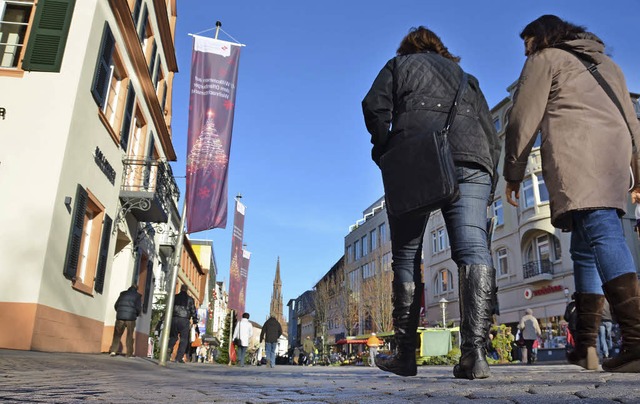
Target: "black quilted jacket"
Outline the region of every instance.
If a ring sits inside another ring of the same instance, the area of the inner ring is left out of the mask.
[[[142,309],[141,298],[142,298],[135,287],[131,287],[125,291],[121,292],[114,306],[117,313],[116,319],[119,320],[132,321],[137,319]]]
[[[372,150],[372,158],[378,164],[381,155],[405,138],[442,129],[460,83],[462,71],[458,64],[433,52],[422,52],[414,54],[398,56],[388,61],[378,75],[362,103],[366,127],[371,134]],[[496,171],[500,153],[500,146],[487,103],[475,77],[469,75],[469,82],[450,132],[449,139],[455,163],[475,163],[481,166],[492,175],[494,188],[498,177]]]
[[[181,291],[181,292],[175,295],[173,314],[175,317],[188,318],[192,318],[194,323],[198,322],[197,312],[196,309],[194,299],[190,296],[185,291]]]

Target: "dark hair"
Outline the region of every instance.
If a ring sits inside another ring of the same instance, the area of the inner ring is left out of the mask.
[[[433,32],[423,26],[411,28],[409,32],[402,40],[396,52],[397,56],[416,53],[424,51],[432,51],[459,64],[460,58],[451,54],[438,36]]]
[[[249,319],[250,317],[249,313],[245,312],[244,314],[243,312],[242,318],[244,318]]]
[[[559,43],[566,41],[580,38],[579,34],[583,34],[587,31],[585,27],[572,24],[554,15],[543,15],[527,25],[520,34],[521,39],[530,38],[530,42],[526,42],[526,49],[525,53],[527,56],[535,53]]]
[[[181,285],[180,289],[183,293],[184,292],[188,291],[188,286],[186,284],[182,284],[184,285]]]

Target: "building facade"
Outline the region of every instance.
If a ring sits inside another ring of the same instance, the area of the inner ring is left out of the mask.
[[[0,121],[0,164],[2,168],[0,209],[0,281],[7,286],[0,293],[0,347],[14,349],[79,352],[105,352],[110,345],[115,317],[113,305],[120,292],[135,283],[143,297],[143,313],[136,325],[136,356],[146,356],[154,289],[166,276],[179,218],[175,208],[180,195],[168,163],[176,160],[171,133],[171,98],[173,77],[177,70],[174,40],[177,13],[175,0],[4,0],[0,2],[0,84],[3,94],[4,119]],[[185,251],[180,262],[180,282],[189,283],[193,296],[200,296],[202,271],[185,238]]]

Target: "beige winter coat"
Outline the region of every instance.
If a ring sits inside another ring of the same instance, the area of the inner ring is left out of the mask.
[[[528,57],[520,77],[506,131],[504,176],[507,181],[519,182],[523,180],[528,157],[538,131],[542,133],[541,151],[543,176],[550,196],[551,220],[555,227],[566,229],[570,228],[570,215],[564,215],[573,210],[600,208],[615,208],[624,213],[627,203],[627,193],[630,182],[629,168],[632,151],[631,137],[624,120],[618,109],[592,75],[578,58],[569,52],[554,48],[548,48]],[[598,70],[613,89],[621,103],[637,144],[640,139],[640,126],[621,70],[604,52],[604,46],[593,34],[584,34],[584,38],[566,42],[578,52],[589,53],[599,62]]]

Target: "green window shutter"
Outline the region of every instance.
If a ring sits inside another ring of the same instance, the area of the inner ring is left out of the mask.
[[[105,215],[104,222],[102,232],[102,236],[100,248],[99,252],[99,256],[96,274],[95,287],[96,292],[101,294],[103,293],[104,283],[106,272],[106,266],[108,258],[109,249],[111,234],[112,223],[112,219],[106,214]]]
[[[75,0],[40,0],[37,6],[33,24],[31,29],[24,59],[22,65],[23,70],[49,72],[59,72],[60,70],[69,29],[72,18]]]
[[[147,313],[148,309],[151,292],[151,288],[153,276],[153,260],[149,259],[147,263],[147,274],[145,286],[145,290],[143,306],[143,313]]]
[[[97,62],[91,91],[94,98],[100,109],[102,109],[106,101],[109,89],[108,87],[111,76],[111,67],[113,54],[115,47],[115,41],[112,33],[107,23],[105,23]]]
[[[63,275],[68,279],[73,280],[76,276],[78,263],[80,252],[80,247],[83,235],[84,221],[88,198],[88,195],[85,189],[79,184],[78,185],[75,200],[75,205],[72,220],[65,262],[63,269]]]
[[[120,142],[121,146],[126,154],[127,151],[129,136],[131,129],[131,125],[133,118],[133,113],[135,97],[135,91],[131,82],[130,81],[128,88],[127,97],[125,102],[125,106],[123,119],[121,131],[120,136]]]

